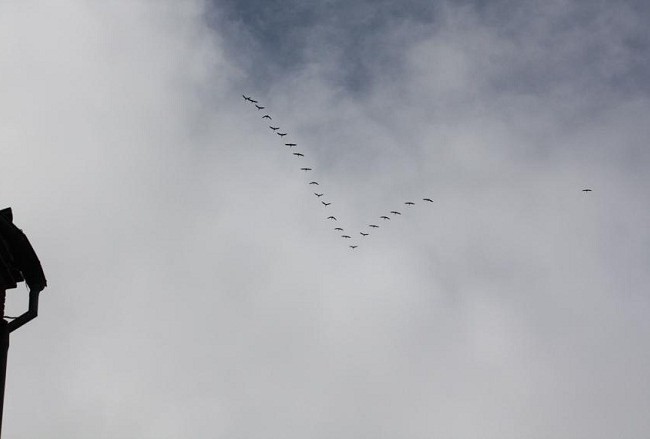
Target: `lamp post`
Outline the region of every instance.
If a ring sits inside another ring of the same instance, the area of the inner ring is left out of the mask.
[[[2,420],[6,375],[7,357],[9,345],[9,334],[35,318],[38,313],[38,303],[39,293],[46,287],[46,280],[39,260],[29,241],[23,232],[13,224],[13,216],[10,208],[0,210],[0,309],[3,317],[0,321],[0,437],[2,429]],[[5,320],[4,312],[6,295],[6,290],[16,288],[18,283],[25,281],[29,289],[29,301],[28,310],[9,321]]]

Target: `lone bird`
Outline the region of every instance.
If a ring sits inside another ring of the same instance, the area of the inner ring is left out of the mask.
[[[370,235],[368,233],[360,232],[361,235],[364,236],[364,237]]]
[[[433,200],[429,198],[423,198],[423,201],[425,201],[433,203]]]
[[[255,107],[259,110],[265,109],[265,108],[264,106],[260,106],[256,104],[255,103]]]
[[[401,213],[397,211],[392,211],[389,213],[396,215],[401,215]]]
[[[390,220],[390,218],[386,216],[381,216],[380,219],[389,220]]]
[[[352,236],[346,235],[341,235],[342,238],[350,239],[351,237]]]
[[[319,183],[315,181],[312,181],[308,184],[313,185],[319,185]]]
[[[590,192],[593,190],[588,188],[587,188],[582,190],[584,192]]]
[[[355,245],[350,245],[349,247],[353,249],[355,249],[359,246]]]
[[[304,157],[304,154],[296,152],[294,152],[293,155],[296,156],[300,157]]]
[[[374,228],[379,228],[379,226],[374,224],[370,224],[369,227]]]
[[[330,219],[336,221],[337,221],[336,217],[332,216],[330,216],[325,219]]]
[[[274,131],[276,131],[280,129],[280,127],[277,127],[269,126],[270,129]]]
[[[281,137],[283,137],[287,135],[287,133],[278,133],[280,132],[276,133],[277,134]]]
[[[299,168],[303,171],[310,171],[313,169],[311,168],[303,167],[305,168]]]
[[[321,194],[317,193],[313,193],[318,197],[320,197],[324,195],[324,193],[319,193]]]
[[[416,205],[414,204],[416,203],[412,202],[408,201],[410,202],[406,202],[403,204],[408,205]]]
[[[336,231],[343,231],[344,229],[340,227],[337,227],[333,229]]]
[[[332,204],[331,202],[327,203],[323,201],[321,201],[322,204],[327,207],[328,206]]]
[[[285,143],[285,146],[292,147],[294,147],[298,145],[295,143]]]
[[[262,115],[262,119],[267,119],[272,120],[272,117],[271,119],[270,115],[267,114],[263,116]]]

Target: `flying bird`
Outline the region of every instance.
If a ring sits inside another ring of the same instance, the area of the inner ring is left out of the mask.
[[[348,235],[341,235],[341,237],[348,239],[349,239],[352,237]]]
[[[283,137],[287,135],[287,133],[278,133],[280,132],[276,133],[277,134],[281,137]]]
[[[364,236],[364,237],[370,235],[368,233],[360,232],[361,235]]]
[[[259,110],[265,109],[265,108],[264,106],[260,106],[256,104],[255,103],[255,107]]]
[[[270,115],[267,114],[263,116],[262,115],[262,119],[267,119],[272,120],[272,117],[271,119]]]
[[[338,227],[334,228],[335,231],[342,231],[345,229]]]
[[[251,101],[251,98],[246,96],[243,94],[242,93],[242,97],[243,97],[245,101]]]
[[[270,126],[268,127],[274,131],[276,131],[280,129],[280,127],[276,127]]]
[[[433,203],[433,200],[429,198],[423,198],[423,201],[427,201]]]
[[[408,201],[410,202],[406,202],[403,204],[408,205],[416,205],[414,204],[416,203],[412,202]]]
[[[584,192],[590,192],[593,190],[588,188],[586,189],[581,190]]]
[[[258,102],[259,101],[249,98],[248,100],[252,103],[257,104]]]
[[[336,221],[337,221],[336,217],[332,216],[330,216],[325,219],[330,219]]]
[[[374,224],[370,224],[369,227],[374,228],[379,228],[379,226]]]
[[[315,181],[312,181],[308,184],[313,185],[319,185],[319,183]]]
[[[396,215],[401,215],[401,213],[397,211],[392,211],[389,213]]]
[[[353,249],[355,249],[359,246],[355,245],[350,245],[349,247]]]
[[[310,171],[313,169],[311,168],[303,167],[305,168],[299,168],[303,171]]]
[[[389,220],[390,220],[390,218],[386,216],[381,216],[380,219]]]
[[[320,197],[324,195],[324,193],[319,193],[321,194],[317,193],[313,193],[318,197]]]
[[[323,201],[321,201],[322,204],[327,207],[328,206],[332,204],[331,202],[327,203]]]
[[[304,154],[296,152],[294,152],[293,155],[300,157],[304,157]]]
[[[285,146],[292,147],[294,147],[298,145],[295,143],[285,143]]]

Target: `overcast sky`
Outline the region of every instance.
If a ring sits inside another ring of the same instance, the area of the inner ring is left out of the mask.
[[[8,1],[0,2],[0,207],[12,206],[16,223],[28,234],[41,259],[49,282],[36,320],[11,335],[3,433],[11,439],[53,438],[396,439],[642,438],[650,436],[650,79],[650,7],[645,1],[239,0]],[[9,316],[26,306],[26,288],[8,291]],[[360,247],[353,251],[326,217],[332,213]],[[288,136],[280,140],[260,117],[267,112]],[[332,206],[323,207],[308,182],[314,178]],[[242,99],[243,92],[267,107],[262,113]],[[305,158],[293,157],[284,142],[295,142]],[[404,213],[385,222],[378,218],[395,209]]]

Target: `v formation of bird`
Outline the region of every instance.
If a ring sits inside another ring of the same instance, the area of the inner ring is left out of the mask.
[[[320,198],[326,195],[318,181],[313,180],[308,183],[309,185],[318,186],[317,191],[313,193],[330,214],[331,209],[328,207],[333,204]],[[346,233],[344,227],[333,227],[334,232],[340,233],[340,237],[347,242],[352,250],[356,249],[358,245],[352,236]],[[384,222],[390,221],[391,219],[403,215],[399,210],[392,210],[385,214],[377,217]],[[359,231],[358,235],[363,239],[371,235],[370,230],[375,231],[381,227],[376,224],[367,224],[368,229]],[[305,157],[304,153],[293,151],[293,148],[298,147],[297,143],[285,142],[284,146],[288,147],[292,154],[296,158],[301,159]],[[244,101],[254,105],[258,112],[267,108],[265,106],[259,105],[258,101],[249,96],[242,95]],[[281,127],[277,126],[269,125],[269,129],[282,139],[289,133],[279,131]],[[325,219],[338,225],[339,221],[337,217],[333,215],[328,215]],[[416,203],[410,200],[403,203],[407,209],[412,208]],[[435,202],[431,198],[425,197],[420,199],[424,204]],[[301,167],[300,170],[309,173],[314,170],[310,167]],[[271,116],[265,113],[261,118],[271,121],[273,120]],[[593,191],[588,188],[581,190],[586,193]],[[349,240],[352,240],[351,244]]]
[[[347,243],[349,248],[353,250],[359,246],[352,235],[357,236],[357,234],[348,234],[343,227],[339,227],[340,221],[335,215],[324,216],[326,221],[330,221],[334,225],[338,225],[332,229]],[[316,191],[314,194],[324,208],[330,213],[330,206],[333,202],[322,199],[326,194],[322,189],[320,182],[311,179],[308,184],[312,186],[317,186]],[[367,224],[368,229],[359,231],[358,233],[359,239],[363,239],[371,235],[370,230],[375,230],[381,227],[376,224]],[[303,159],[305,154],[294,150],[298,145],[297,143],[287,142],[283,145],[288,147],[292,155],[299,159]],[[388,221],[403,214],[396,210],[392,210],[378,218],[384,221]],[[244,101],[254,105],[257,110],[266,110],[265,106],[260,105],[258,101],[249,96],[242,95]],[[269,129],[281,138],[289,134],[285,132],[280,132],[280,126],[269,125]],[[312,167],[302,167],[298,168],[306,173],[313,171]],[[410,201],[405,201],[404,204],[407,208],[414,206],[416,202]],[[266,113],[260,118],[274,121],[270,114]],[[421,201],[433,203],[433,199],[424,197]]]

